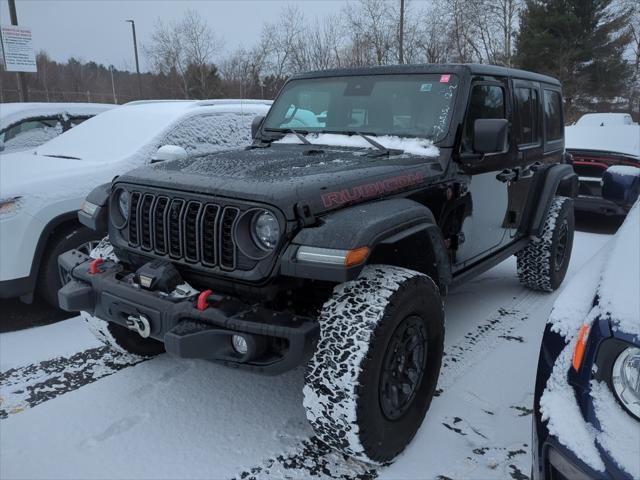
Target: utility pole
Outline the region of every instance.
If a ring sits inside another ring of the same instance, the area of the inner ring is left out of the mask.
[[[140,74],[138,54],[136,34],[135,25],[135,21],[131,19],[125,21],[131,23],[132,29],[135,58],[137,76],[137,80],[139,93],[139,97],[142,98],[142,93],[141,78]]]
[[[404,0],[400,0],[400,14],[399,37],[399,63],[404,65],[404,53],[403,49],[404,39]]]
[[[20,101],[23,102],[28,102],[28,91],[26,82],[26,78],[23,72],[17,72],[17,81],[19,93]],[[8,0],[11,22],[11,24],[17,26],[18,24],[17,13],[15,4],[15,0]]]
[[[113,103],[116,104],[118,103],[116,94],[114,78],[113,71],[113,65],[110,65],[110,68],[109,68],[111,76],[111,82],[113,98]]]

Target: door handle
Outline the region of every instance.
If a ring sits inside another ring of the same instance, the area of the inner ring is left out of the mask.
[[[496,175],[496,179],[502,182],[507,182],[516,180],[518,177],[518,170],[514,169],[504,169],[504,170]]]

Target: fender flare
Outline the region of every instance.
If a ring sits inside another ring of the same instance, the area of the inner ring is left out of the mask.
[[[525,217],[528,221],[522,223],[526,230],[522,233],[533,235],[539,235],[543,226],[544,218],[550,206],[554,196],[558,194],[566,197],[573,198],[577,196],[579,185],[578,177],[574,171],[572,165],[566,164],[556,164],[538,171],[537,178],[532,186],[533,191],[529,198],[526,208]]]
[[[441,288],[446,287],[451,281],[451,271],[449,257],[433,213],[426,207],[415,201],[404,198],[395,198],[368,203],[345,208],[322,217],[319,225],[302,229],[294,238],[284,253],[281,265],[282,274],[295,277],[341,282],[347,281],[357,277],[365,264],[375,257],[377,249],[388,248],[401,243],[415,241],[428,242],[435,261],[431,268],[437,272],[437,278],[432,278]],[[368,261],[352,267],[323,264],[304,264],[296,261],[296,254],[298,247],[307,246],[343,250],[349,250],[365,246],[369,247],[371,251]],[[412,266],[402,265],[408,268]]]

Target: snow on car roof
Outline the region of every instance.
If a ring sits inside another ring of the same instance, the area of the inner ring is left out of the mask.
[[[631,156],[640,159],[640,125],[634,125],[600,126],[590,126],[576,125],[565,127],[565,146],[567,150],[585,150],[617,153]]]
[[[634,124],[633,120],[630,114],[622,113],[590,113],[582,116],[574,125],[587,126],[609,126],[632,125]]]
[[[270,102],[232,101],[219,101],[151,101],[132,103],[112,110],[88,120],[39,147],[35,152],[40,155],[62,156],[94,161],[108,161],[135,154],[140,148],[156,140],[179,120],[191,116],[206,113],[218,114],[229,113],[265,114],[268,110]]]
[[[117,105],[94,103],[49,103],[28,102],[24,103],[6,103],[0,104],[0,129],[4,129],[9,126],[24,119],[36,116],[44,116],[65,113],[72,115],[94,115],[114,108]]]

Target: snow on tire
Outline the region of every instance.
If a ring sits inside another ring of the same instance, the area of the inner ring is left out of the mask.
[[[528,246],[516,254],[517,260],[517,270],[519,279],[522,284],[534,290],[551,292],[557,289],[563,281],[569,264],[574,234],[573,200],[567,197],[555,196],[545,218],[541,235],[537,238],[532,239]]]
[[[100,341],[113,349],[122,353],[143,357],[150,357],[164,352],[164,347],[162,343],[156,340],[149,338],[142,338],[136,332],[129,330],[125,327],[108,322],[92,315],[86,312],[81,312],[81,316],[87,324],[89,329],[94,335]]]
[[[321,441],[340,452],[366,462],[380,464],[390,461],[402,451],[411,440],[422,422],[434,394],[442,358],[444,334],[444,315],[442,302],[437,286],[428,276],[402,268],[384,265],[365,266],[359,278],[336,286],[332,296],[324,305],[319,318],[321,333],[316,350],[307,367],[305,378],[304,403],[308,420]]]

